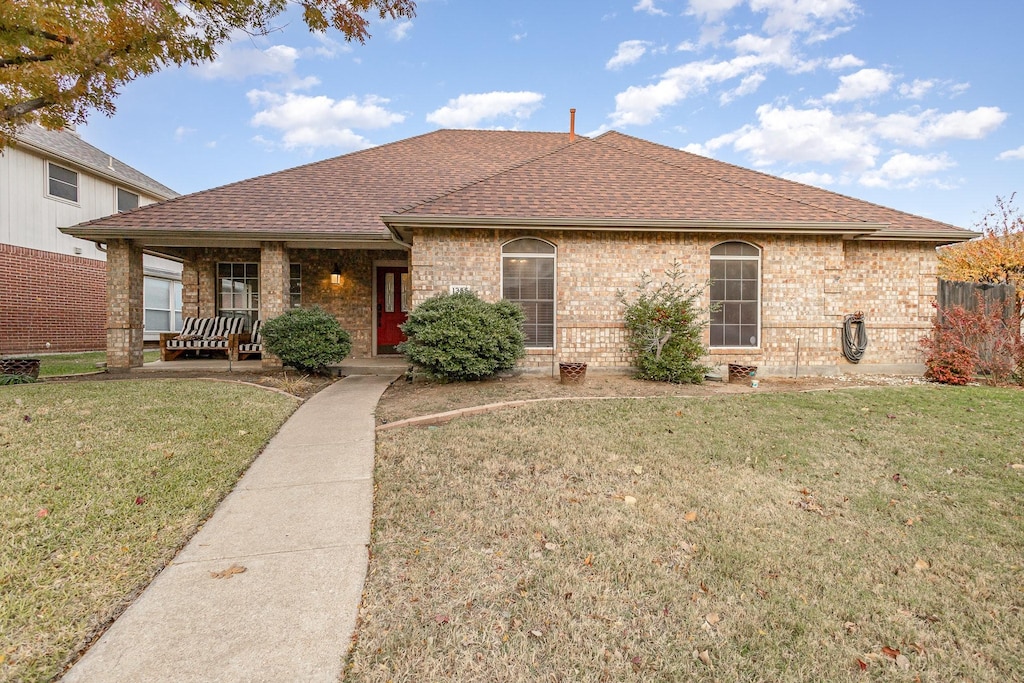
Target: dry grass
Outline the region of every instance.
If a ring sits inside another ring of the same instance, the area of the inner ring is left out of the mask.
[[[929,386],[791,394],[751,394],[700,398],[541,405],[459,420],[439,428],[397,430],[379,434],[372,555],[356,644],[345,679],[363,681],[541,681],[706,680],[739,681],[946,680],[1005,681],[1024,672],[1024,472],[1011,466],[1024,461],[1020,422],[1024,391],[982,388],[950,389]],[[883,648],[901,651],[899,665]]]
[[[28,681],[49,680],[61,670],[61,666],[126,605],[172,557],[227,492],[296,405],[295,399],[256,388],[219,382],[148,380],[49,383],[0,388],[0,471],[4,472],[0,495],[0,680]]]

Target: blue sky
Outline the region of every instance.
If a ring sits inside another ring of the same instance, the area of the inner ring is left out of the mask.
[[[566,0],[420,0],[415,20],[374,23],[367,45],[345,44],[337,34],[311,35],[296,14],[281,17],[280,30],[260,39],[243,36],[221,49],[216,63],[161,72],[126,86],[113,119],[95,115],[81,131],[85,139],[182,193],[192,192],[445,127],[568,131],[570,107],[577,108],[577,133],[592,134],[611,129],[965,227],[972,227],[999,197],[1024,189],[1024,93],[1018,34],[1024,22],[1024,3],[1003,0]]]

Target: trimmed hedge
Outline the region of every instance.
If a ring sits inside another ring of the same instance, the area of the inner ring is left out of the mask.
[[[321,374],[328,365],[342,361],[351,351],[351,336],[330,314],[319,307],[291,309],[282,315],[264,322],[261,331],[264,348],[281,359],[284,364],[292,366],[304,372]]]
[[[451,381],[475,380],[512,369],[518,360],[525,355],[525,336],[522,328],[525,316],[521,308],[512,302],[504,301],[493,303],[484,302],[473,292],[461,292],[453,294],[442,294],[427,300],[410,312],[408,319],[401,327],[408,339],[397,347],[411,361],[433,378]]]

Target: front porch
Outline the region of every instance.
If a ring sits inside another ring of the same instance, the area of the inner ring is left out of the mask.
[[[111,372],[153,368],[154,362],[143,367],[142,355],[145,303],[142,269],[142,253],[160,253],[183,263],[181,317],[209,318],[216,317],[243,318],[242,331],[249,332],[255,322],[269,320],[292,308],[318,306],[334,316],[352,337],[352,352],[348,361],[373,359],[396,360],[395,345],[402,339],[398,326],[403,322],[411,300],[409,252],[390,239],[312,243],[268,241],[254,243],[160,244],[151,239],[112,239],[107,242],[108,301],[107,366]],[[228,369],[228,358],[189,357],[159,363],[160,370],[215,368]],[[281,360],[264,350],[261,359],[230,362],[233,369],[248,367],[270,370],[282,367]]]

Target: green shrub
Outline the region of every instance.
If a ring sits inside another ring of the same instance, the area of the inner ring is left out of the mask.
[[[27,384],[36,382],[38,380],[30,375],[22,374],[0,374],[0,386]]]
[[[642,379],[678,383],[701,383],[710,368],[699,361],[708,353],[702,342],[702,329],[708,324],[707,311],[699,306],[698,301],[708,285],[683,285],[680,267],[675,262],[666,273],[667,281],[655,287],[648,273],[643,273],[631,296],[620,290],[617,297],[624,306],[628,348],[633,355],[638,378]]]
[[[442,294],[425,301],[410,312],[408,319],[401,327],[408,339],[397,347],[410,361],[423,369],[433,378],[448,380],[474,380],[512,369],[518,360],[525,355],[525,337],[522,327],[525,317],[521,307],[506,300],[491,304],[480,299],[473,292],[460,292],[453,294]]]
[[[342,361],[351,350],[351,338],[348,332],[342,328],[335,318],[320,308],[315,306],[310,308],[291,309],[282,315],[264,322],[261,331],[264,348],[281,359],[284,364],[292,366],[304,372],[322,373],[328,365]]]

